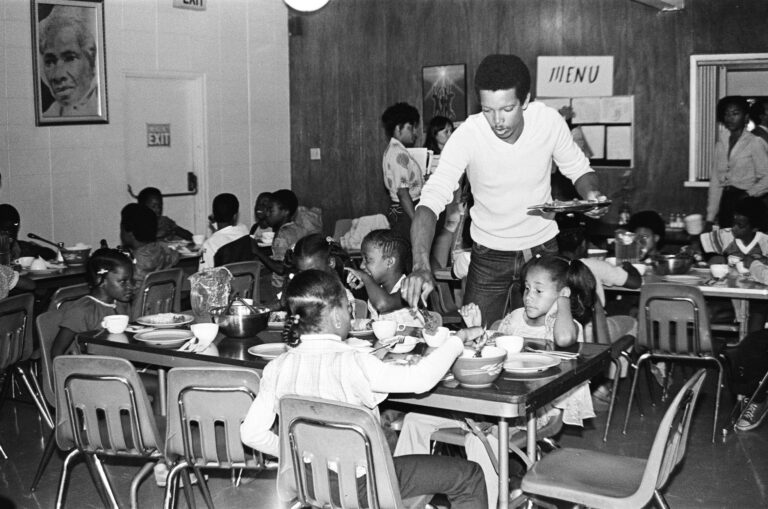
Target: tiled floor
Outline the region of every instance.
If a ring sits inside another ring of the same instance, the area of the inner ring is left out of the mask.
[[[768,508],[768,423],[750,433],[728,435],[724,441],[720,436],[714,445],[710,441],[714,383],[709,377],[696,413],[686,457],[681,469],[663,492],[672,508]],[[42,451],[41,425],[31,404],[10,402],[5,403],[0,420],[0,442],[9,456],[9,460],[0,460],[0,508],[53,508],[62,460],[56,456],[46,471],[39,490],[34,495],[27,491]],[[623,382],[620,393],[621,398],[607,445],[601,440],[606,413],[599,413],[593,424],[584,430],[569,429],[562,435],[561,444],[566,446],[598,449],[613,453],[641,457],[647,454],[664,410],[662,406],[649,407],[645,384],[641,385],[646,415],[640,418],[635,411],[626,437],[620,433],[620,424],[623,420],[629,383]],[[267,509],[276,508],[274,472],[267,472],[258,476],[251,482],[238,488],[231,487],[228,475],[212,475],[209,482],[217,507]],[[79,462],[74,468],[72,480],[67,491],[66,508],[102,507],[85,466]],[[122,503],[127,506],[130,480],[138,468],[112,464],[108,468]],[[140,488],[140,508],[161,508],[163,491],[149,478]],[[725,396],[722,414],[723,420],[732,404],[730,397]],[[198,493],[196,502],[198,507],[205,507]]]

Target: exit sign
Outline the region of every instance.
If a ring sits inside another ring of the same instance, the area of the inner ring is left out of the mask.
[[[176,8],[196,10],[206,10],[206,0],[173,0],[173,7]]]
[[[171,147],[171,141],[170,124],[147,124],[147,147]]]

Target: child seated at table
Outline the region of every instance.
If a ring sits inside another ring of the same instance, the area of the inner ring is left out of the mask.
[[[90,287],[90,294],[70,303],[64,303],[60,309],[64,310],[60,328],[52,346],[51,355],[55,357],[66,352],[77,334],[102,328],[101,323],[105,316],[119,314],[130,315],[130,304],[133,294],[133,264],[130,258],[116,249],[99,249],[92,254],[86,264],[86,277]]]
[[[309,232],[305,231],[293,220],[298,208],[298,199],[292,191],[283,189],[270,194],[270,199],[265,218],[266,224],[275,233],[271,248],[271,255],[268,255],[260,250],[256,250],[256,256],[272,273],[272,286],[276,289],[282,288],[284,281],[283,277],[286,271],[284,260],[288,250],[293,247],[298,240]]]
[[[353,267],[350,257],[343,248],[330,237],[326,237],[321,234],[316,233],[302,237],[286,255],[286,263],[289,274],[286,284],[295,276],[307,270],[317,269],[337,276],[342,283],[345,276],[344,271],[346,267]],[[356,319],[354,305],[355,297],[348,287],[344,286],[350,306],[351,317]],[[283,308],[287,309],[287,302],[283,290]]]
[[[594,276],[584,264],[577,260],[571,261],[558,256],[548,255],[531,259],[524,268],[521,276],[524,281],[523,307],[516,309],[501,320],[497,330],[505,334],[544,339],[555,349],[571,349],[583,340],[583,323],[589,320],[596,296]],[[464,421],[417,413],[410,413],[406,415],[394,455],[428,453],[432,433],[438,429],[460,427],[469,430]],[[584,383],[557,398],[537,412],[537,428],[542,428],[562,411],[563,423],[581,426],[584,419],[595,417],[588,383]],[[498,495],[498,477],[484,445],[479,438],[469,432],[465,437],[465,446],[467,458],[480,464],[484,472],[490,507],[495,508]],[[481,311],[475,303],[464,305],[460,311],[469,328],[462,330],[460,336],[467,340],[483,332]],[[499,450],[495,427],[487,423],[485,427],[491,429],[487,439],[493,451]]]
[[[423,327],[425,323],[423,316],[418,312],[408,307],[401,296],[400,289],[410,267],[410,243],[394,230],[380,229],[372,231],[365,236],[361,245],[362,262],[359,270],[347,266],[347,281],[350,286],[357,289],[364,287],[368,295],[368,307],[370,316],[374,319],[392,320],[407,326]]]
[[[709,264],[726,263],[731,266],[738,265],[740,261],[745,268],[756,274],[760,271],[753,271],[751,267],[754,261],[762,263],[768,262],[768,236],[764,232],[768,224],[768,210],[762,199],[755,197],[745,197],[736,202],[733,207],[733,224],[731,228],[700,235],[701,246],[708,252],[716,251],[719,253],[709,259]],[[747,326],[748,332],[755,332],[763,329],[768,317],[768,302],[752,300],[749,304],[749,318]],[[707,305],[711,315],[716,315],[719,310],[718,306]],[[768,285],[768,280],[761,280],[754,276],[760,282]]]
[[[40,257],[47,260],[54,260],[57,254],[54,250],[39,245],[35,243],[17,240],[20,227],[20,215],[17,209],[13,206],[9,204],[0,204],[0,232],[4,233],[10,240],[10,257],[11,261],[15,260],[20,257]]]
[[[155,271],[170,268],[178,263],[180,256],[178,252],[155,240],[157,236],[157,215],[147,207],[136,203],[130,203],[121,210],[120,237],[123,248],[129,249],[134,261],[133,280],[135,288],[139,288],[148,274]]]
[[[267,223],[267,212],[270,206],[271,198],[271,193],[267,192],[261,192],[258,196],[254,206],[254,215],[255,221],[250,230],[250,235],[256,239],[260,239],[262,233],[267,231],[271,232],[272,230]]]
[[[163,215],[163,196],[159,189],[152,187],[147,187],[140,192],[137,197],[138,204],[144,205],[154,212],[157,218],[157,240],[169,241],[180,240],[191,241],[193,236],[191,232],[181,227],[169,217]]]
[[[633,214],[630,218],[627,225],[627,230],[635,233],[640,247],[640,260],[642,261],[651,259],[656,255],[661,253],[664,245],[666,230],[664,221],[658,213],[652,210],[646,210]]]
[[[286,289],[291,325],[288,351],[268,363],[264,369],[259,392],[240,427],[242,441],[252,448],[274,456],[279,456],[279,438],[272,430],[281,396],[288,394],[324,398],[367,407],[375,412],[390,392],[421,393],[430,390],[442,377],[463,350],[463,343],[453,336],[443,345],[414,365],[386,364],[371,354],[354,349],[342,342],[351,328],[346,293],[337,277],[324,271],[306,270],[292,279]],[[399,456],[393,460],[401,496],[405,498],[440,493],[447,495],[453,509],[483,508],[487,503],[482,474],[477,464],[458,458],[423,455]],[[365,482],[358,482],[358,499],[365,500]],[[293,475],[290,471],[277,475]]]
[[[200,270],[216,267],[215,257],[219,249],[248,235],[248,230],[246,226],[239,223],[239,201],[236,196],[230,193],[221,193],[214,198],[212,206],[212,214],[209,218],[214,233],[204,241],[201,250]]]

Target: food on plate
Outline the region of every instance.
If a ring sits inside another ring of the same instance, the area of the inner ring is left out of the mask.
[[[155,315],[146,317],[142,320],[148,322],[146,323],[164,324],[176,323],[180,324],[188,321],[188,315],[169,313],[162,313]]]
[[[372,331],[372,324],[373,320],[371,319],[360,318],[351,320],[351,330],[357,332],[368,331]]]
[[[423,329],[425,334],[435,335],[438,331],[438,329],[441,325],[439,318],[437,317],[435,313],[425,312],[424,314],[425,324]]]

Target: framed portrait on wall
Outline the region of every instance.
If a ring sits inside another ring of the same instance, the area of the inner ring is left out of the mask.
[[[36,125],[40,126],[103,123],[108,123],[106,68],[104,26],[104,0],[32,0],[32,36],[34,96]]]
[[[440,115],[447,117],[453,122],[460,122],[465,120],[467,116],[466,75],[466,64],[461,64],[422,67],[423,103],[423,117],[425,126],[433,117]]]

